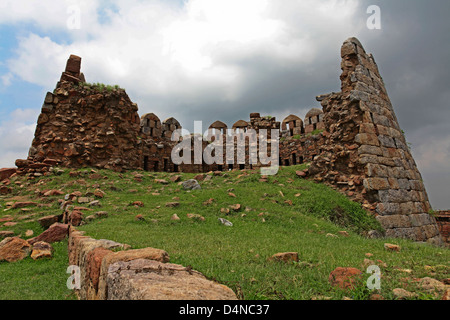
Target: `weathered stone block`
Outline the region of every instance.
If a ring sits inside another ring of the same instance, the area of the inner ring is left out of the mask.
[[[163,250],[151,248],[145,248],[143,249],[139,249],[123,251],[116,252],[112,254],[105,256],[103,260],[102,259],[101,270],[99,280],[98,298],[101,300],[107,300],[108,288],[107,279],[109,266],[119,261],[126,262],[139,259],[145,259],[154,260],[160,262],[165,263],[169,261],[169,257],[168,253]]]
[[[415,205],[413,201],[412,203],[411,201],[409,202],[401,203],[400,206],[401,213],[404,214],[408,215],[412,214],[417,213],[417,210]]]
[[[397,179],[393,178],[388,178],[388,182],[389,182],[390,189],[400,189],[399,184]]]
[[[79,76],[79,75],[81,68],[81,57],[74,55],[70,55],[66,65],[66,72],[68,72],[77,76]]]
[[[389,119],[389,118],[383,115],[378,114],[374,113],[376,114],[373,114],[373,118],[374,124],[383,126],[388,127],[390,127],[392,122]]]
[[[381,215],[392,215],[399,214],[400,212],[400,204],[396,203],[385,202],[381,203],[378,203],[377,208],[377,213]]]
[[[416,228],[397,228],[393,229],[387,229],[386,232],[386,237],[389,238],[402,238],[409,239],[415,241],[417,241],[418,236],[417,233]]]
[[[18,237],[8,237],[0,242],[0,261],[15,262],[19,261],[24,259],[30,254],[31,248],[30,244],[26,241]]]
[[[206,279],[201,273],[191,270],[180,265],[162,263],[157,261],[143,259],[133,260],[134,261],[124,262],[120,261],[113,264],[109,267],[106,281],[108,289],[108,300],[237,300],[236,296],[232,290],[225,286]]]
[[[398,179],[399,188],[401,189],[410,190],[411,190],[411,185],[409,180],[407,179]]]
[[[389,216],[378,216],[377,219],[383,227],[383,228],[387,229],[400,228],[409,228],[412,226],[409,217],[405,215],[391,215]]]
[[[364,154],[371,155],[383,155],[383,153],[380,147],[368,145],[361,145],[359,149],[358,148],[358,152],[360,155]]]
[[[378,139],[377,135],[373,134],[365,133],[359,133],[355,138],[355,142],[361,144],[361,145],[365,145],[380,146],[380,142]],[[395,143],[394,146],[395,148]]]
[[[418,227],[427,225],[435,223],[435,222],[429,214],[423,213],[421,214],[416,214],[410,215],[410,217],[411,225],[414,227]]]
[[[390,188],[388,180],[385,178],[368,178],[363,181],[364,186],[368,191],[377,190],[386,190]]]
[[[370,164],[377,164],[379,163],[378,156],[372,155],[362,155],[359,159],[359,163],[363,165]]]
[[[389,176],[387,168],[385,166],[372,163],[369,163],[366,165],[365,172],[368,177],[383,177],[385,178]]]
[[[381,135],[377,137],[381,145],[382,146],[390,148],[396,148],[396,146],[395,142],[393,138],[388,136]]]

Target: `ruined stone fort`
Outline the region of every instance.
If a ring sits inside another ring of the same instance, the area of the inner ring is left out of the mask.
[[[442,240],[438,224],[430,213],[432,209],[420,174],[398,122],[376,63],[372,55],[366,53],[360,42],[352,37],[343,43],[341,50],[341,92],[317,96],[322,108],[310,110],[303,120],[295,115],[289,115],[280,123],[275,118],[252,113],[248,120],[239,120],[231,127],[220,121],[215,122],[209,127],[224,134],[228,129],[245,134],[247,130],[280,129],[279,162],[281,166],[309,163],[308,169],[303,173],[306,178],[329,185],[360,204],[369,212],[374,215],[385,229],[387,237],[407,238],[416,241],[442,245]],[[182,127],[174,117],[161,121],[153,112],[139,117],[137,105],[132,102],[124,90],[118,87],[101,90],[97,87],[86,84],[81,68],[81,57],[70,56],[65,69],[54,91],[47,93],[38,121],[34,139],[27,159],[16,161],[19,174],[33,175],[46,173],[51,166],[74,168],[91,167],[115,170],[136,170],[178,172],[204,172],[237,169],[251,169],[261,167],[261,163],[205,164],[207,163],[174,164],[171,159],[171,152],[178,142],[170,140],[174,131]],[[206,148],[208,142],[201,140],[202,148]],[[189,139],[197,139],[194,134]]]

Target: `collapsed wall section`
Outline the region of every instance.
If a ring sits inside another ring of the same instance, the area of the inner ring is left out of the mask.
[[[108,87],[101,85],[89,85],[83,82],[84,77],[80,71],[81,63],[81,58],[72,55],[68,60],[66,70],[63,74],[54,91],[47,93],[37,125],[34,137],[27,161],[20,161],[16,163],[21,171],[33,170],[33,167],[39,167],[39,163],[56,163],[64,167],[78,168],[83,167],[94,167],[118,170],[136,168],[141,166],[138,135],[140,127],[137,104],[132,103],[125,91],[117,87]]]
[[[324,150],[312,163],[309,171],[317,180],[327,182],[346,192],[353,186],[352,197],[361,203],[375,215],[385,229],[387,237],[408,238],[417,241],[425,241],[435,244],[442,244],[436,221],[429,213],[431,208],[421,176],[398,122],[376,63],[372,55],[366,53],[358,39],[351,38],[344,42],[341,51],[342,63],[341,92],[316,97],[323,107],[326,139]]]

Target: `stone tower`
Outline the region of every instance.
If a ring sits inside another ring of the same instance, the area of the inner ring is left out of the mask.
[[[424,241],[440,245],[442,241],[436,221],[429,213],[431,208],[421,175],[412,156],[398,122],[376,63],[372,55],[366,53],[360,42],[355,37],[345,41],[341,49],[341,92],[324,95],[317,97],[323,107],[326,132],[326,141],[323,152],[312,163],[309,173],[319,179],[345,190],[349,185],[357,187],[351,195],[374,214],[386,231],[386,237],[407,238],[417,241]]]
[[[35,163],[31,166],[50,164],[58,164],[65,167],[94,167],[118,170],[135,168],[139,168],[141,164],[138,135],[140,127],[140,122],[137,105],[132,102],[124,90],[117,87],[108,87],[100,85],[89,85],[85,83],[84,76],[81,72],[81,57],[71,55],[67,62],[66,68],[54,91],[47,93],[37,124],[35,135],[28,157],[27,162],[15,162],[20,170],[27,170],[28,163]]]

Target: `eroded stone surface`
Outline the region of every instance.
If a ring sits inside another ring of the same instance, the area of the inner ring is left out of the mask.
[[[108,299],[113,300],[238,300],[233,291],[227,287],[209,280],[204,277],[201,273],[179,265],[159,262],[150,260],[140,259],[127,262],[120,261],[110,265],[108,271],[107,279],[108,291]]]

